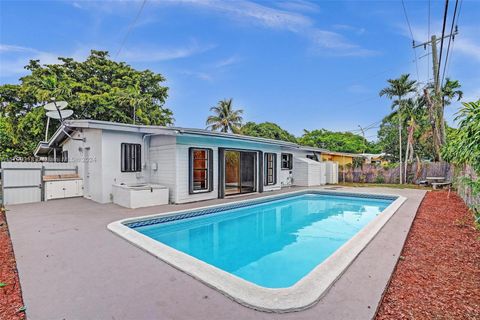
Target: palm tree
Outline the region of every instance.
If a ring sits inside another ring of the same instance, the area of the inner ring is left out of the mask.
[[[225,99],[218,102],[217,106],[210,108],[210,111],[213,111],[214,115],[209,116],[206,121],[207,128],[208,128],[214,131],[220,130],[222,132],[228,132],[229,130],[234,133],[238,133],[242,124],[243,119],[241,115],[243,114],[243,109],[233,110],[232,105],[232,99]]]
[[[407,171],[408,161],[413,161],[414,151],[414,134],[418,127],[418,122],[422,116],[422,111],[425,105],[425,101],[421,96],[416,98],[411,98],[405,101],[405,109],[407,114],[409,118],[407,121],[407,133],[408,131],[407,140],[407,144],[405,154],[405,168],[404,173],[405,181],[407,181]]]
[[[462,99],[463,93],[460,89],[461,86],[458,80],[452,80],[447,77],[444,85],[441,90],[442,100],[442,105],[438,112],[438,119],[440,131],[441,145],[444,145],[446,141],[446,135],[444,115],[444,110],[445,106],[451,105],[452,100],[456,98],[458,102]]]
[[[399,107],[397,108],[399,123],[398,127],[399,131],[399,150],[400,172],[400,184],[404,183],[403,182],[402,171],[403,164],[402,163],[402,124],[401,113],[403,105],[403,98],[409,94],[416,91],[416,81],[409,79],[410,74],[403,74],[397,79],[388,79],[389,86],[381,90],[379,93],[380,96],[386,96],[390,99],[398,98],[395,100],[393,100],[392,108]]]

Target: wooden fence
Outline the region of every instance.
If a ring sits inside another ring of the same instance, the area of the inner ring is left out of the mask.
[[[445,162],[424,162],[422,163],[413,163],[408,165],[407,178],[407,183],[418,183],[419,181],[426,180],[426,177],[444,177],[448,181],[452,181],[458,193],[464,200],[467,205],[474,210],[480,219],[480,193],[476,193],[468,182],[468,180],[478,181],[479,177],[471,167],[467,165],[461,166],[455,166]],[[370,183],[378,183],[395,184],[399,182],[399,167],[389,168],[391,167],[383,167],[379,165],[365,164],[360,167],[353,168],[352,166],[340,166],[339,171],[339,182]]]
[[[360,167],[344,166],[339,169],[339,182],[370,183],[381,183],[394,184],[399,182],[399,176],[400,170],[399,166],[395,167],[382,167],[381,165],[369,164],[364,164]],[[407,176],[407,183],[417,183],[429,177],[438,176],[444,177],[448,180],[452,180],[453,176],[453,166],[445,162],[430,162],[416,163],[416,162],[408,165]]]

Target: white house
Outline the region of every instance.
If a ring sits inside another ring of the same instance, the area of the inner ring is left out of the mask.
[[[169,188],[169,203],[183,203],[201,200],[220,198],[246,193],[270,191],[293,185],[307,186],[328,183],[336,183],[336,179],[325,181],[326,173],[325,164],[319,162],[321,149],[303,147],[289,142],[197,129],[124,124],[91,120],[73,120],[65,122],[47,142],[40,142],[35,151],[35,156],[47,156],[78,165],[78,174],[83,178],[83,193],[85,197],[101,203],[113,202],[112,186],[124,184],[128,185],[141,183],[162,185]]]

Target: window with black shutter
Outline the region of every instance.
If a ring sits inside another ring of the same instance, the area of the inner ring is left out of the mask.
[[[293,169],[293,155],[291,154],[286,153],[282,153],[281,157],[281,169],[284,170],[288,169],[289,170]]]
[[[141,145],[139,144],[121,143],[121,172],[141,172]]]
[[[204,192],[208,192],[213,190],[213,150],[205,148],[189,148],[189,190],[190,194]]]
[[[264,180],[264,185],[272,185],[276,184],[276,156],[278,156],[274,153],[265,153],[264,167],[265,169]]]

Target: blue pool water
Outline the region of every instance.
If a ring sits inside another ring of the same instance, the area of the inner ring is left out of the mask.
[[[136,227],[135,230],[162,243],[260,286],[271,288],[285,288],[293,285],[317,266],[357,233],[361,229],[384,210],[394,200],[317,194],[304,194],[235,209],[230,209],[216,213],[168,222]]]

